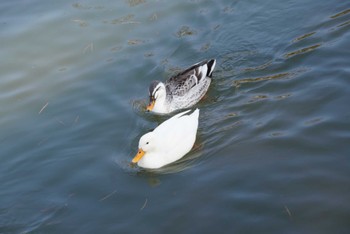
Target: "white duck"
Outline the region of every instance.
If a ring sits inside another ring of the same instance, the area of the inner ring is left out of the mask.
[[[190,110],[185,111],[174,116],[161,124],[151,132],[147,133],[140,138],[139,143],[139,150],[135,157],[132,159],[132,163],[137,163],[139,167],[154,169],[164,166],[180,159],[191,150],[195,142],[198,125],[199,109],[197,109],[191,114],[187,114]]]
[[[200,101],[207,91],[211,82],[212,73],[215,67],[216,61],[215,59],[211,59],[197,63],[167,80],[165,83],[156,80],[152,82],[149,88],[149,94],[150,102],[146,109],[149,111],[164,114],[180,109],[188,108]]]

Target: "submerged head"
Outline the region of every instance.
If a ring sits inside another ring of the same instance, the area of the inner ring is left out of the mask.
[[[132,159],[132,163],[136,163],[148,152],[152,151],[154,147],[155,143],[154,140],[154,136],[153,132],[149,132],[141,137],[139,141],[139,148],[138,152],[134,158]]]
[[[149,95],[150,101],[147,107],[147,111],[152,111],[156,105],[156,104],[160,104],[160,102],[164,102],[165,101],[166,93],[166,88],[164,84],[164,83],[161,82],[156,80],[151,83],[149,89]]]

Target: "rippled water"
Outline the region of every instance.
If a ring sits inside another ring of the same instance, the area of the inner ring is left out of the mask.
[[[1,1],[0,6],[1,74],[0,87],[0,233],[260,233],[349,233],[350,227],[350,121],[350,68],[350,3],[346,1],[297,1],[230,1],[226,0],[212,1],[196,0],[182,1],[140,0],[106,1],[27,1]],[[154,79],[164,80],[179,70],[207,58],[217,58],[214,80],[206,97],[197,105],[201,110],[199,129],[195,147],[185,158],[174,164],[155,171],[145,171],[129,165],[130,161],[136,152],[139,137],[167,119],[142,112],[147,102],[148,84]]]

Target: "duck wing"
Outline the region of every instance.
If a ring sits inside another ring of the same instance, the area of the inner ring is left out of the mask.
[[[196,64],[181,72],[167,80],[166,85],[167,91],[168,91],[173,95],[179,96],[183,96],[185,94],[192,88],[198,84],[203,78],[207,77],[211,77],[216,63],[215,59],[211,59],[213,60],[206,60]]]
[[[156,135],[161,137],[162,147],[169,148],[173,148],[174,146],[183,147],[187,146],[191,149],[195,140],[198,127],[199,110],[198,108],[191,113],[192,109],[177,114],[169,119],[160,124],[157,128],[153,131]]]

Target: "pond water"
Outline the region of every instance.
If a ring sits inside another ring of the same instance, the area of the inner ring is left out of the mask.
[[[15,1],[0,2],[1,58],[0,107],[0,233],[349,233],[350,227],[350,65],[350,2],[341,0],[235,1],[224,0],[212,1],[199,0],[173,1],[156,0],[88,1]],[[180,161],[159,170],[149,171],[130,166],[130,161],[135,154],[140,136],[157,126],[170,116],[157,116],[144,112],[148,97],[148,86],[153,79],[165,80],[178,71],[202,60],[217,58],[212,84],[204,99],[195,106],[201,109],[196,143],[192,151]]]

